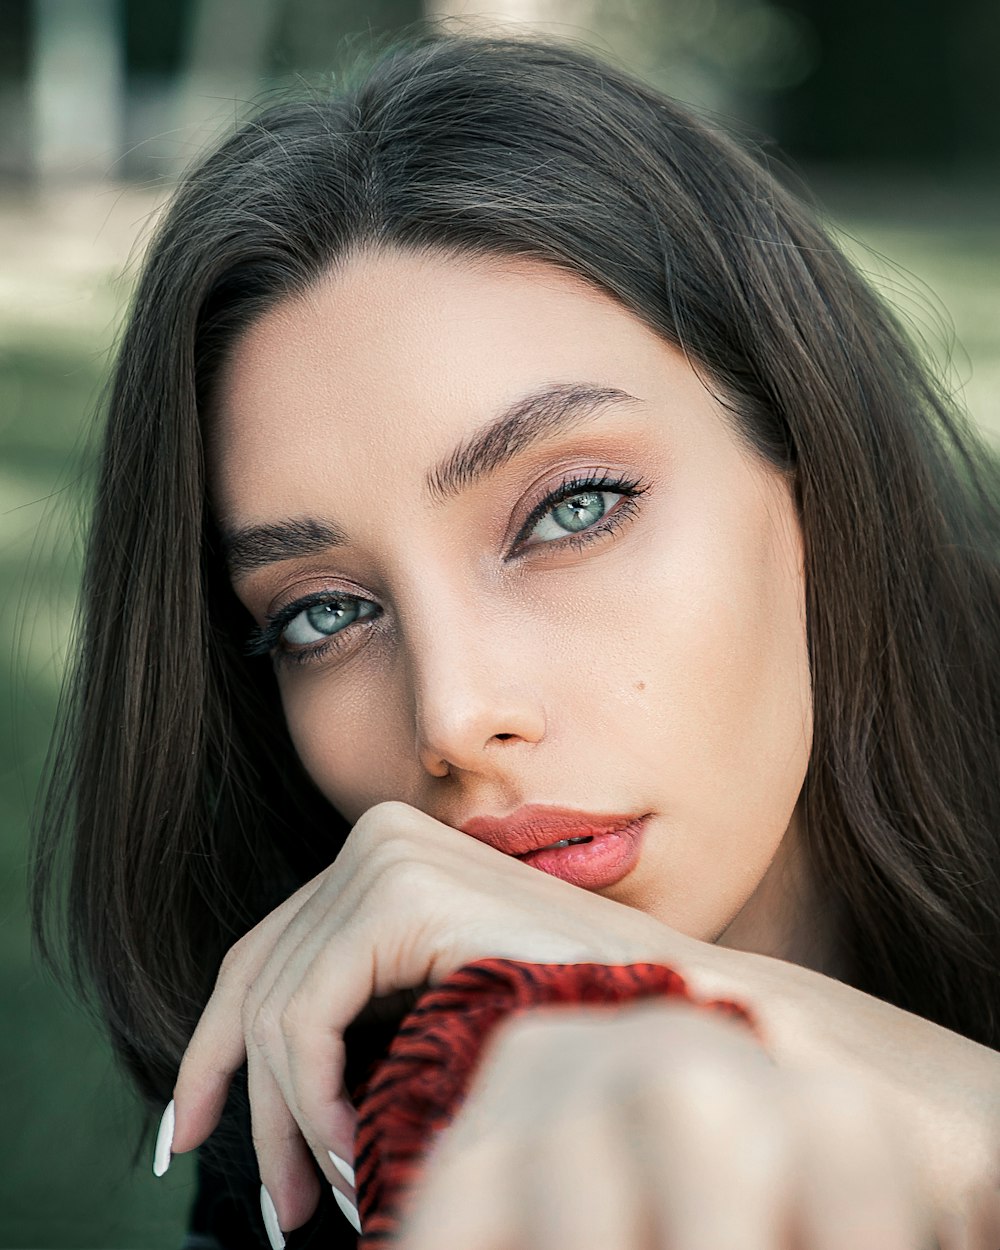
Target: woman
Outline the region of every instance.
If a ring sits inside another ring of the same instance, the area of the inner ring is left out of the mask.
[[[1000,466],[931,382],[898,325],[808,213],[756,160],[688,111],[583,51],[551,42],[429,35],[392,50],[331,97],[269,108],[208,156],[182,184],[150,250],[118,359],[87,567],[75,696],[39,841],[36,913],[40,929],[57,845],[70,856],[68,908],[78,980],[95,988],[116,1049],[152,1105],[167,1104],[157,1162],[200,1145],[205,1185],[193,1227],[227,1245],[278,1244],[336,1198],[351,1218],[354,1109],[346,1096],[344,1031],[400,1006],[468,962],[493,955],[538,963],[669,964],[700,994],[729,996],[755,1015],[765,1047],[732,1024],[661,1001],[599,1019],[583,1010],[530,1017],[503,1031],[413,1198],[401,1245],[703,1247],[838,1247],[988,1244],[1000,1177],[998,742]]]

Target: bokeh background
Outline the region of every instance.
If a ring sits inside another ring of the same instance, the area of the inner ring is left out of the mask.
[[[137,1143],[137,1110],[96,1028],[31,957],[24,894],[27,829],[55,711],[72,618],[101,390],[145,241],[177,174],[194,155],[270,93],[331,81],[350,58],[422,20],[540,31],[582,42],[621,60],[661,87],[732,124],[817,200],[824,218],[904,318],[951,388],[1000,446],[1000,95],[1000,4],[993,0],[782,0],[510,0],[489,5],[397,0],[0,0],[0,1022],[0,1248],[167,1249],[179,1246],[192,1184],[190,1160],[178,1159],[160,1182],[149,1172],[151,1142]]]

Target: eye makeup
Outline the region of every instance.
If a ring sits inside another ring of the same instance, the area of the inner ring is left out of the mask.
[[[639,499],[651,486],[640,478],[628,479],[600,470],[570,474],[531,509],[514,542],[510,558],[521,559],[536,551],[579,550],[617,531],[639,510]],[[379,606],[363,597],[336,590],[320,590],[299,598],[268,614],[264,625],[253,629],[246,640],[245,653],[249,656],[272,655],[276,662],[306,663],[320,660],[356,644],[359,633],[366,633],[383,612]],[[586,501],[583,507],[592,507],[600,495],[618,495],[620,503],[580,531],[567,533],[562,537],[529,544],[525,541],[545,518],[566,503],[575,500]],[[332,624],[342,627],[327,631]],[[308,638],[310,629],[316,637]]]

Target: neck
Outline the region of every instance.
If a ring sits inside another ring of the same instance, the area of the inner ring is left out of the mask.
[[[752,895],[715,940],[717,945],[765,955],[791,962],[848,983],[852,980],[851,960],[846,941],[844,917],[830,896],[820,888],[805,851],[801,798],[775,857]]]

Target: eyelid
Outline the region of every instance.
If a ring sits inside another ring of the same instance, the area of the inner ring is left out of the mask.
[[[276,660],[307,663],[350,644],[337,640],[350,634],[360,625],[374,623],[383,613],[374,600],[353,591],[327,587],[295,598],[276,610],[267,612],[265,625],[252,630],[245,644],[245,652],[249,657],[272,653]],[[623,510],[621,506],[576,534],[569,533],[561,540],[532,543],[525,542],[537,524],[564,500],[585,492],[616,494],[635,507],[637,498],[645,494],[652,484],[638,476],[632,478],[625,472],[616,472],[603,468],[586,468],[566,471],[560,484],[549,488],[531,508],[514,541],[510,554],[517,556],[523,552],[553,548],[561,550],[591,541],[607,531],[605,522]],[[298,616],[314,605],[328,603],[339,598],[371,604],[377,609],[375,613],[329,636],[324,642],[289,648],[280,646],[282,631]]]
[[[360,603],[371,603],[377,608],[377,604],[366,596],[341,589],[327,587],[295,598],[276,610],[266,612],[264,625],[252,628],[245,642],[244,653],[250,657],[264,655],[277,651],[285,658],[309,653],[318,649],[318,646],[280,649],[279,645],[282,633],[293,620],[313,606],[330,603],[339,599],[354,600]],[[333,641],[340,634],[331,634],[324,645],[342,645]],[[377,613],[365,620],[377,619],[381,612],[381,608]]]
[[[519,529],[511,550],[513,554],[526,547],[561,547],[559,542],[548,543],[526,544],[525,540],[540,520],[565,499],[584,492],[612,493],[634,498],[645,494],[651,484],[636,476],[631,478],[626,471],[615,472],[604,468],[590,467],[577,470],[566,470],[561,484],[547,490],[529,512],[528,516]]]

